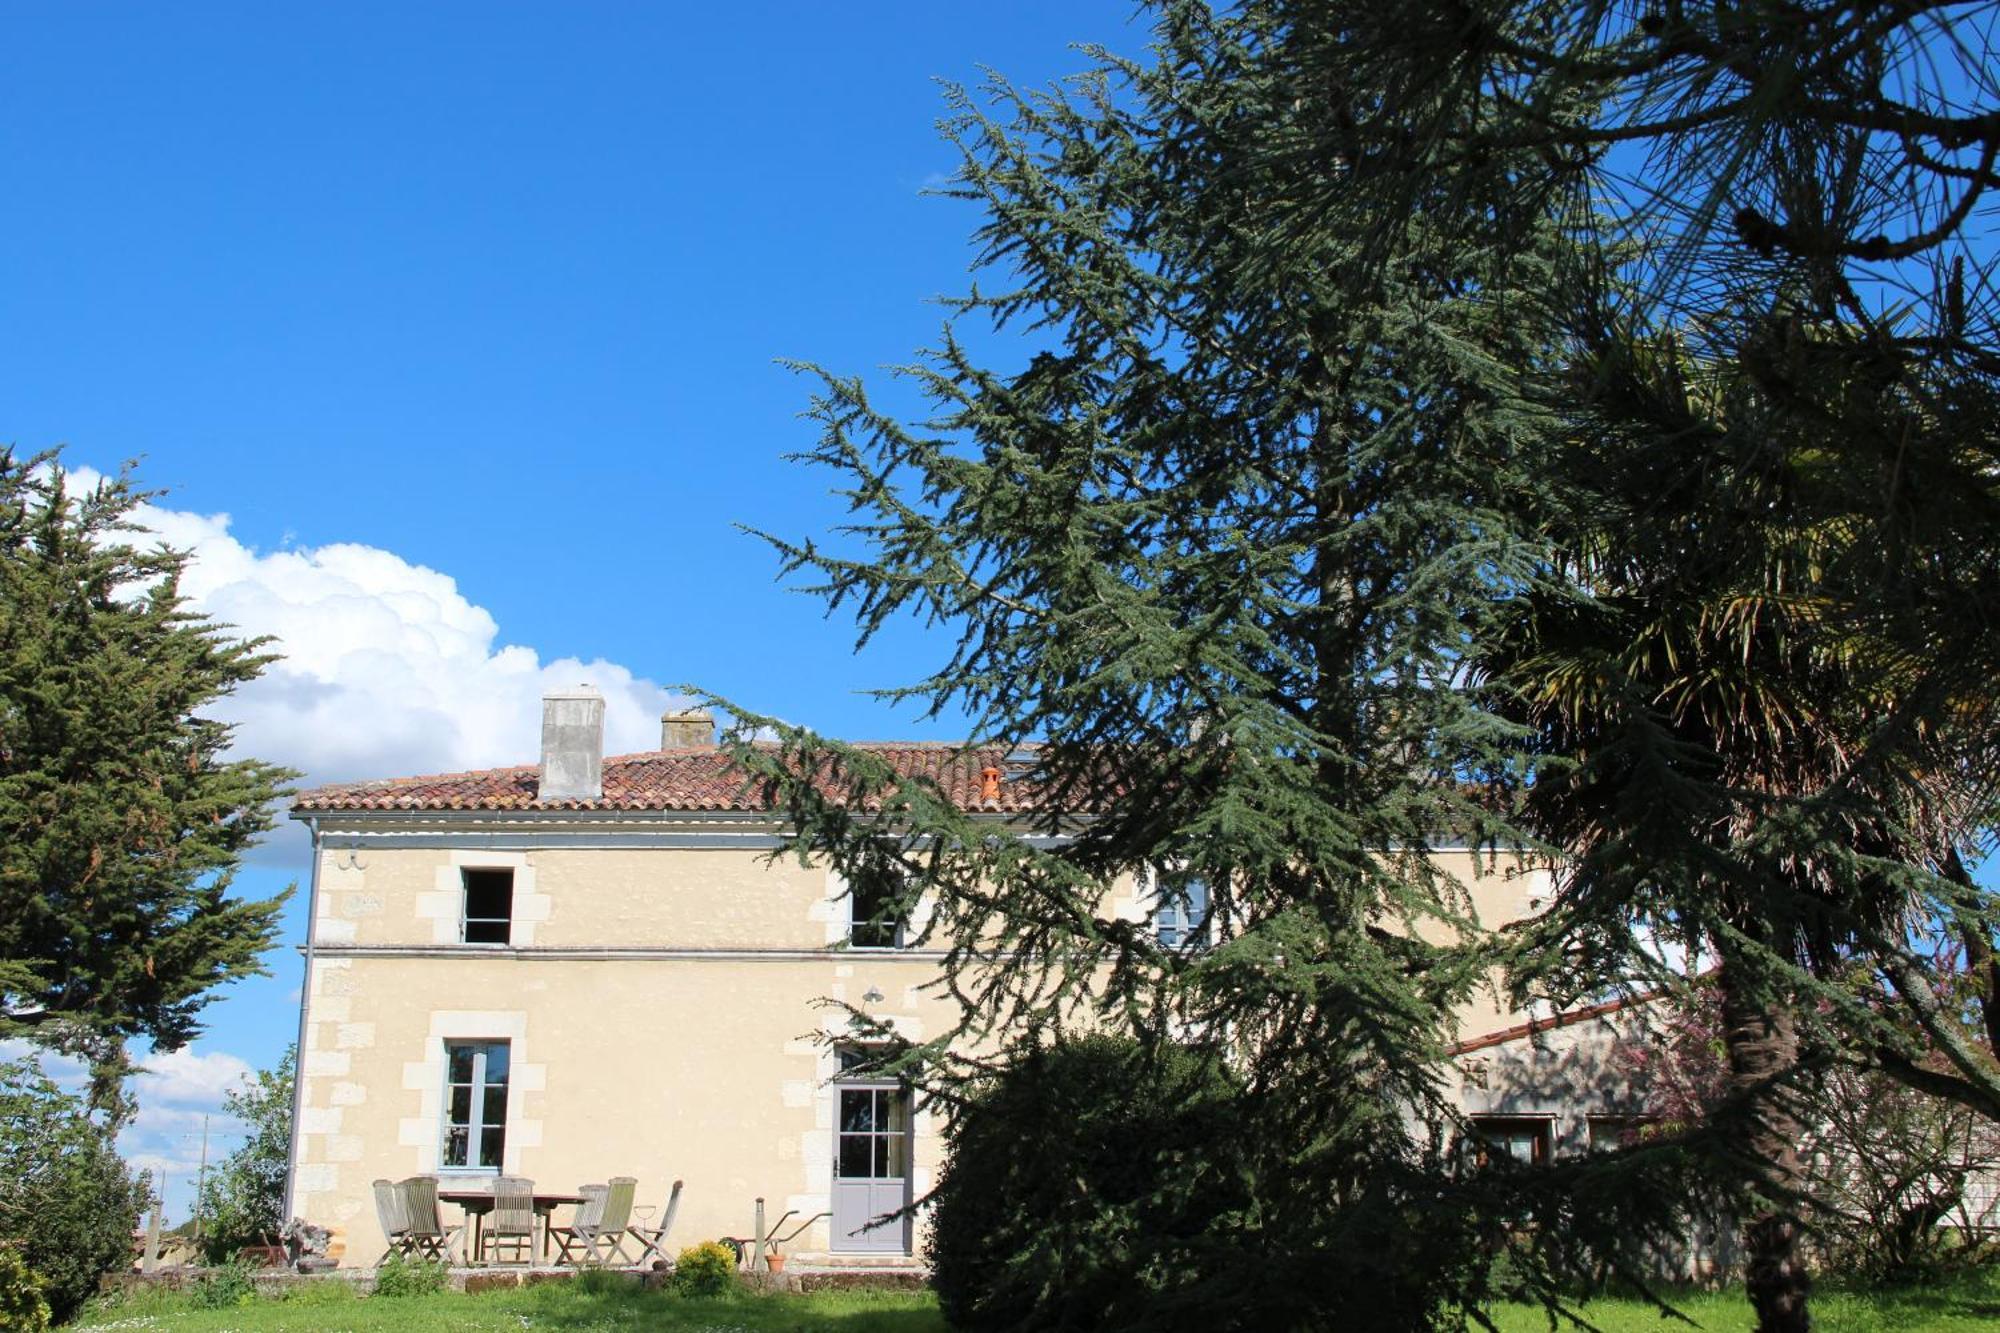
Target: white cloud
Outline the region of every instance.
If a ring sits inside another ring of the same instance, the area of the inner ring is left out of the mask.
[[[119,1151],[133,1168],[152,1172],[156,1189],[165,1186],[168,1219],[183,1217],[192,1210],[195,1184],[204,1158],[211,1169],[243,1142],[248,1127],[225,1112],[225,1094],[254,1077],[250,1063],[226,1051],[201,1048],[199,1044],[168,1053],[151,1053],[142,1058],[128,1087],[138,1109],[119,1137]]]
[[[0,1040],[0,1061],[31,1059],[37,1061],[44,1075],[63,1088],[74,1092],[83,1089],[88,1083],[88,1071],[83,1062],[72,1057],[41,1047],[23,1039]]]
[[[192,1106],[198,1108],[219,1108],[225,1092],[238,1086],[252,1075],[251,1067],[241,1058],[223,1051],[201,1053],[191,1046],[170,1052],[150,1054],[142,1061],[130,1087],[142,1105]]]
[[[460,593],[453,578],[376,547],[348,543],[262,552],[231,535],[231,517],[145,505],[134,518],[163,542],[192,554],[181,588],[193,607],[243,637],[271,636],[280,660],[212,712],[237,726],[233,750],[301,770],[307,782],[393,777],[535,762],[538,753],[541,698],[546,691],[588,683],[605,695],[608,754],[656,748],[659,716],[679,698],[620,663],[563,657],[545,661],[530,647],[502,643],[495,617]],[[72,474],[79,489],[99,475],[80,467]]]

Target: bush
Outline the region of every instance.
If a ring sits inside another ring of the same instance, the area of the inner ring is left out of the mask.
[[[201,1309],[221,1309],[253,1304],[257,1297],[257,1290],[248,1264],[232,1260],[212,1267],[189,1288],[190,1304]]]
[[[717,1241],[706,1241],[683,1250],[677,1258],[673,1279],[674,1289],[683,1296],[710,1297],[727,1293],[734,1284],[737,1260],[732,1250]]]
[[[953,1327],[967,1330],[1096,1328],[1140,1323],[1179,1287],[1200,1278],[1221,1236],[1233,1248],[1248,1198],[1242,1172],[1231,1164],[1238,1123],[1237,1087],[1224,1070],[1177,1047],[1146,1050],[1130,1040],[1096,1036],[1035,1050],[961,1106],[947,1132],[948,1153],[935,1193],[929,1256],[940,1305]]]
[[[448,1284],[449,1274],[445,1263],[416,1259],[401,1254],[391,1256],[376,1269],[374,1295],[389,1297],[424,1296],[441,1292]]]
[[[0,1242],[0,1333],[41,1333],[49,1327],[50,1307],[42,1292],[44,1283],[28,1266],[16,1246]]]
[[[278,1289],[278,1298],[287,1304],[305,1307],[313,1307],[354,1302],[358,1295],[352,1283],[339,1277],[327,1276],[299,1282],[289,1283]]]
[[[282,1210],[290,1140],[295,1052],[288,1050],[275,1070],[262,1071],[225,1095],[227,1114],[251,1127],[249,1136],[207,1178],[197,1207],[203,1219],[203,1253],[210,1263],[223,1261],[244,1247],[276,1242],[284,1225]]]
[[[568,1282],[567,1289],[580,1295],[595,1297],[627,1297],[633,1292],[635,1285],[627,1274],[609,1269],[584,1269]]]
[[[0,1242],[13,1242],[27,1268],[41,1278],[52,1322],[66,1321],[89,1297],[105,1272],[126,1267],[132,1259],[132,1236],[148,1191],[143,1181],[135,1180],[115,1150],[112,1134],[90,1117],[81,1098],[62,1091],[31,1058],[0,1063],[0,1183]]]

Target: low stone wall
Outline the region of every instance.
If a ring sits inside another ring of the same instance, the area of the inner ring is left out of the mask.
[[[921,1290],[927,1283],[927,1273],[917,1269],[897,1270],[806,1269],[771,1273],[738,1272],[739,1281],[749,1291],[805,1292],[854,1289]],[[471,1293],[569,1281],[580,1275],[575,1268],[546,1269],[462,1268],[450,1269],[447,1283],[452,1290]],[[261,1293],[274,1294],[302,1284],[343,1281],[364,1296],[374,1291],[375,1271],[367,1268],[341,1268],[320,1273],[302,1274],[280,1269],[254,1270],[248,1275]],[[179,1290],[191,1286],[212,1270],[195,1267],[163,1267],[150,1274],[132,1272],[108,1274],[99,1282],[101,1291],[126,1291],[155,1287]],[[672,1277],[666,1269],[638,1270],[604,1270],[649,1288],[663,1288]]]

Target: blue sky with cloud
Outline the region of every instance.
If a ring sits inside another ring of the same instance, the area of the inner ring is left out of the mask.
[[[688,681],[827,731],[859,737],[947,735],[860,692],[917,678],[937,654],[908,626],[857,660],[848,627],[774,584],[775,561],[738,523],[801,536],[839,520],[824,479],[783,459],[809,443],[806,383],[774,362],[799,356],[851,373],[905,361],[936,336],[943,314],[929,298],[963,286],[974,210],[922,194],[954,169],[954,151],[938,137],[939,78],[976,82],[983,64],[1030,85],[1085,67],[1074,41],[1141,49],[1131,5],[1097,0],[680,7],[626,4],[46,5],[0,1],[0,165],[10,186],[0,243],[0,442],[28,451],[64,444],[70,466],[108,471],[131,458],[161,495],[144,517],[162,539],[193,551],[190,598],[244,634],[273,635],[284,660],[227,706],[243,750],[304,770],[308,781],[435,771],[532,759],[541,690],[590,680],[610,699],[610,745],[645,749],[673,685]],[[230,986],[209,1010],[209,1031],[185,1051],[147,1058],[126,1151],[172,1178],[170,1213],[186,1211],[202,1125],[232,1083],[275,1060],[295,1033],[303,893],[265,977]],[[305,875],[304,838],[290,827],[252,857],[240,889],[266,895]],[[234,1142],[218,1118],[212,1154]]]

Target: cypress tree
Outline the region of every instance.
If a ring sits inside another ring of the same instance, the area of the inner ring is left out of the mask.
[[[129,1111],[122,1094],[127,1042],[138,1037],[171,1051],[199,1034],[199,1012],[220,984],[256,972],[277,931],[277,913],[291,890],[265,901],[231,896],[232,873],[248,846],[271,826],[271,809],[290,773],[254,758],[224,759],[232,728],[202,713],[269,663],[262,640],[239,641],[188,609],[178,587],[186,554],[134,545],[132,513],[145,497],[124,474],[77,493],[53,456],[0,453],[0,980],[0,1030],[84,1058],[92,1068],[91,1105],[116,1121]]]

